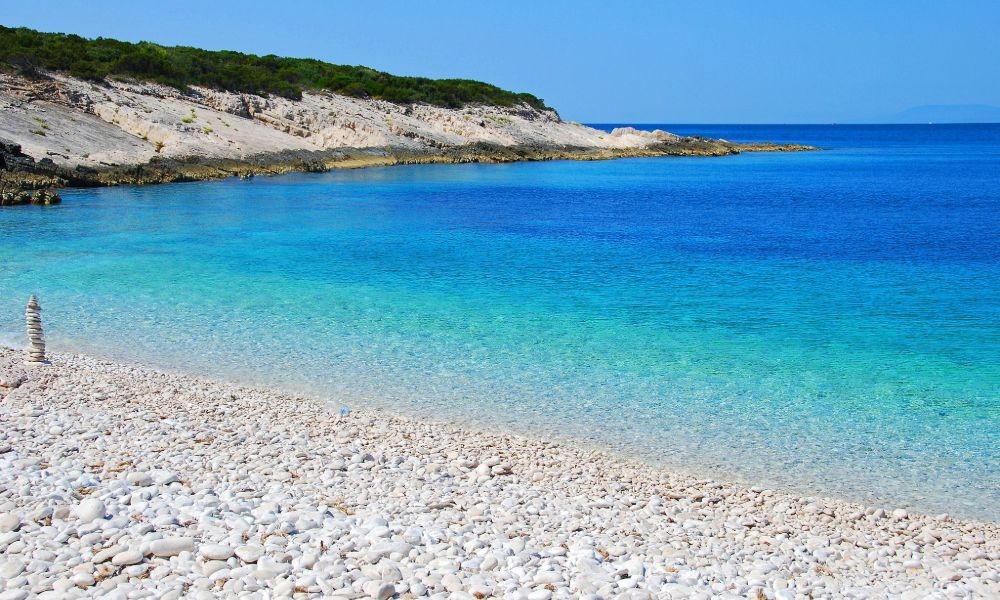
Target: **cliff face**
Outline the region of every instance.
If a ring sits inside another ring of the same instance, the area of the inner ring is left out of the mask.
[[[103,166],[145,163],[154,158],[205,157],[219,159],[237,159],[284,151],[319,151],[342,148],[377,148],[417,154],[466,145],[558,147],[601,149],[643,148],[675,136],[637,132],[614,135],[563,120],[553,111],[542,111],[526,105],[510,108],[480,106],[452,109],[423,105],[404,106],[382,101],[358,99],[327,93],[305,93],[301,101],[196,88],[186,93],[162,85],[118,82],[101,85],[58,75],[36,81],[4,74],[0,78],[0,135],[20,144],[24,152],[38,160],[48,157],[59,166],[99,168]]]

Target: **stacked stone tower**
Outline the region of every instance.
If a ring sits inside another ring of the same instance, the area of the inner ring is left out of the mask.
[[[26,308],[26,317],[27,333],[29,344],[27,349],[26,364],[31,365],[38,365],[46,363],[45,352],[45,345],[43,335],[41,319],[41,309],[38,303],[35,295],[31,295]]]

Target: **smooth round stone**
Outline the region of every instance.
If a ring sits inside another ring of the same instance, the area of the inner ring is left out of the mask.
[[[445,589],[450,592],[458,592],[463,590],[463,584],[460,578],[450,572],[441,578],[441,582]]]
[[[370,550],[375,554],[386,556],[393,554],[407,555],[413,547],[405,542],[382,542],[373,545]]]
[[[125,566],[137,564],[143,560],[143,554],[137,550],[124,550],[114,556],[111,561],[113,565],[120,566]]]
[[[199,554],[206,559],[213,560],[226,560],[234,555],[234,549],[228,546],[219,544],[202,544],[199,548]]]
[[[25,562],[19,558],[15,557],[11,557],[4,562],[0,564],[0,579],[9,580],[14,578],[21,574],[25,570],[26,566]]]
[[[536,574],[534,578],[534,582],[539,585],[561,583],[563,578],[560,574],[554,571],[543,571]]]
[[[160,472],[153,478],[155,482],[160,485],[168,485],[175,482],[180,481],[176,474],[168,472]]]
[[[249,563],[255,563],[264,555],[264,550],[261,546],[245,545],[236,548],[234,553],[241,561]]]
[[[387,600],[392,597],[395,593],[395,586],[391,583],[382,583],[377,589],[374,595],[377,600]]]
[[[148,473],[142,472],[135,472],[127,474],[126,480],[132,485],[139,487],[143,487],[152,485],[153,481],[152,477]]]
[[[210,560],[203,564],[201,569],[202,573],[205,577],[209,577],[216,572],[228,568],[228,563],[221,560]]]
[[[0,533],[7,533],[15,531],[19,529],[21,525],[21,520],[20,516],[14,513],[6,513],[0,516]]]
[[[97,499],[83,499],[77,506],[75,511],[78,519],[82,522],[87,523],[104,518],[106,513],[106,507],[104,503]]]
[[[175,538],[165,538],[152,541],[149,546],[150,553],[158,557],[170,557],[179,555],[182,552],[194,552],[194,539],[190,537],[177,537]]]

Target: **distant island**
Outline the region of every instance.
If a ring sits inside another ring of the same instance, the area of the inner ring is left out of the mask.
[[[511,92],[480,81],[396,76],[364,67],[336,65],[315,60],[163,46],[148,42],[132,43],[0,26],[0,204],[49,203],[57,200],[52,187],[156,183],[365,166],[433,162],[502,162],[523,160],[588,159],[651,156],[717,156],[749,151],[792,151],[812,149],[806,146],[782,144],[743,144],[627,128],[606,132],[565,120],[533,94]]]

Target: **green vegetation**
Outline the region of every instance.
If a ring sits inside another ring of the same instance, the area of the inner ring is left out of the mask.
[[[352,97],[380,99],[400,104],[423,103],[454,108],[470,104],[510,106],[523,102],[540,109],[547,108],[542,100],[530,94],[510,92],[482,82],[460,79],[435,80],[426,78],[394,76],[365,67],[336,65],[316,60],[253,55],[230,51],[209,51],[187,47],[168,47],[148,42],[130,43],[104,38],[88,39],[75,35],[40,32],[25,28],[0,27],[0,64],[30,74],[39,70],[58,71],[92,81],[100,81],[110,77],[127,77],[169,85],[182,90],[194,85],[230,91],[299,99],[306,89],[327,90]]]

